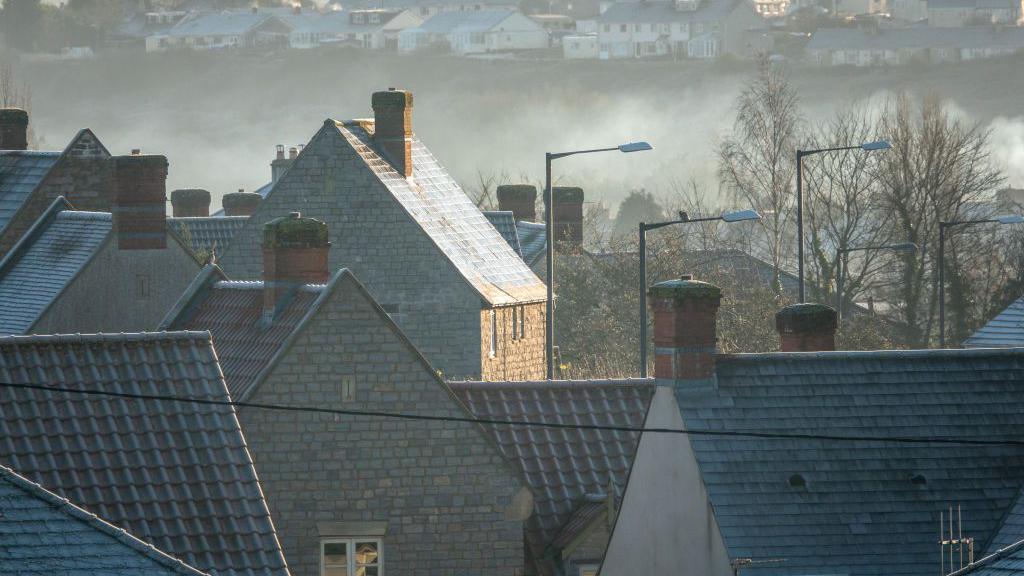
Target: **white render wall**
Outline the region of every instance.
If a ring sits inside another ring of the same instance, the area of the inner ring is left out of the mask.
[[[683,434],[642,434],[621,507],[600,572],[601,576],[626,576],[634,574],[685,576],[732,576],[729,560],[688,437]],[[673,390],[668,387],[658,386],[645,423],[645,428],[662,427],[683,430],[683,423]]]

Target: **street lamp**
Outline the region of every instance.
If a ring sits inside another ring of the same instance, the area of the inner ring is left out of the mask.
[[[985,219],[939,222],[939,245],[938,249],[939,285],[939,327],[940,347],[945,349],[945,293],[944,270],[944,248],[946,229],[956,226],[963,226],[986,223],[1015,224],[1024,222],[1024,216],[1011,214]]]
[[[804,157],[820,153],[851,150],[858,150],[869,151],[883,150],[891,148],[889,141],[879,140],[858,145],[808,150],[796,150],[796,157],[797,170],[796,175],[797,200],[798,256],[798,277],[799,281],[798,294],[800,303],[805,303],[803,222],[802,207],[803,202],[802,195],[802,161]]]
[[[646,235],[648,231],[672,225],[695,223],[720,220],[729,223],[753,220],[758,220],[762,217],[754,210],[743,210],[725,213],[719,216],[698,218],[691,219],[685,211],[680,211],[678,220],[655,223],[639,222],[639,245],[638,249],[640,270],[639,275],[640,303],[640,371],[641,377],[647,378],[647,303],[646,280]]]
[[[652,150],[653,148],[649,143],[642,141],[628,143],[613,147],[553,153],[545,153],[545,191],[546,213],[545,219],[546,233],[546,273],[547,277],[546,320],[546,379],[554,380],[554,324],[553,305],[554,295],[553,291],[554,275],[554,233],[553,202],[551,168],[552,161],[561,158],[574,155],[614,151],[628,153]]]
[[[858,251],[887,250],[902,252],[915,252],[919,249],[915,243],[909,242],[899,243],[886,245],[845,248],[837,249],[837,304],[836,308],[838,317],[841,321],[843,314],[843,271],[849,267],[846,264],[846,257],[848,253]]]

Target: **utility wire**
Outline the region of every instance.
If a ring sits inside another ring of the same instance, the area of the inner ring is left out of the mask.
[[[1024,440],[1003,440],[944,437],[866,435],[862,436],[734,430],[683,430],[671,428],[651,428],[628,426],[585,424],[576,424],[483,418],[424,415],[399,412],[344,409],[207,399],[167,395],[133,393],[69,388],[51,385],[0,382],[0,388],[24,389],[118,398],[185,403],[204,405],[292,412],[296,412],[440,422],[453,422],[492,425],[515,426],[562,429],[641,433],[676,434],[694,436],[755,438],[793,440],[815,440],[845,442],[879,442],[909,444],[928,444],[1024,447]]]

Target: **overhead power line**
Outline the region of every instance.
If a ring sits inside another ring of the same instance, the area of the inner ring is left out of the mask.
[[[628,426],[565,423],[466,417],[438,416],[400,412],[326,408],[319,407],[207,399],[169,395],[132,393],[101,390],[78,389],[52,385],[0,382],[0,388],[10,388],[151,401],[160,401],[279,411],[424,421],[469,423],[473,424],[619,432],[669,434],[718,437],[735,437],[790,440],[810,440],[844,442],[878,442],[908,444],[928,444],[1024,447],[1024,440],[942,437],[820,434],[738,430],[686,430],[658,427],[651,428]]]

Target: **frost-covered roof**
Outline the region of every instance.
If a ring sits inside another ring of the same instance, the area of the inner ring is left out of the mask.
[[[0,150],[0,231],[4,230],[16,213],[61,157],[62,152],[17,151]]]

